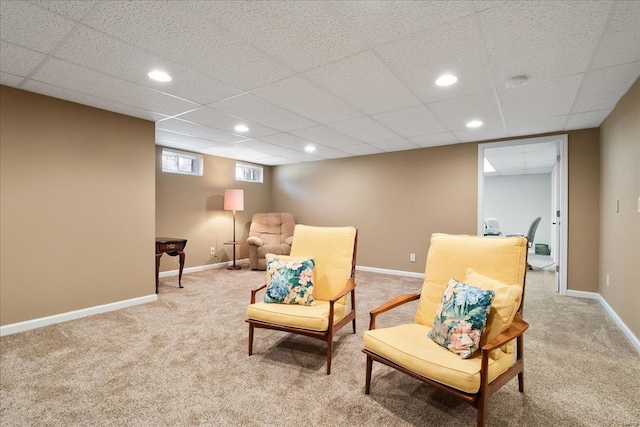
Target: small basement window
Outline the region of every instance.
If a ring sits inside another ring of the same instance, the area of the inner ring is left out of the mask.
[[[256,182],[261,183],[263,182],[263,168],[259,166],[247,164],[236,162],[236,181]]]
[[[171,149],[163,148],[162,153],[162,172],[174,173],[198,176],[203,176],[203,156],[198,154],[192,153]]]

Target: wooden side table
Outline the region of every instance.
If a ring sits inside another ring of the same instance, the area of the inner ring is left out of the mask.
[[[187,243],[187,239],[160,237],[156,237],[156,293],[158,293],[159,273],[160,259],[163,253],[166,253],[171,256],[179,256],[179,288],[184,288],[181,284],[181,278],[183,270],[185,258],[184,249]]]
[[[237,265],[236,264],[236,246],[244,242],[242,241],[227,241],[229,242],[224,242],[225,245],[233,245],[233,262],[232,266],[227,267],[227,269],[234,270],[238,270],[242,268],[241,266]]]

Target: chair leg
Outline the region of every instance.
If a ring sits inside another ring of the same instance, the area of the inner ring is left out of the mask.
[[[477,410],[478,408],[477,419],[477,427],[484,427],[486,424],[486,411],[487,399],[485,394],[481,392],[480,401],[479,399]]]
[[[369,355],[367,355],[366,370],[365,390],[365,394],[370,394],[370,389],[371,379],[373,360]]]
[[[254,326],[254,325],[250,323],[249,324],[249,329],[248,348],[248,355],[250,356],[252,355],[253,347]]]
[[[352,321],[353,331],[354,335],[356,332],[356,321],[355,317]]]
[[[331,335],[327,341],[327,354],[326,356],[327,360],[326,364],[327,364],[326,374],[330,376],[331,371],[331,367],[332,349],[332,342],[333,340]]]
[[[519,390],[522,394],[524,391],[524,372],[520,372],[518,375],[518,378]]]

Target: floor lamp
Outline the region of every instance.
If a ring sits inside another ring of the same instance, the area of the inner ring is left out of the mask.
[[[236,246],[242,242],[236,240],[236,211],[240,211],[244,210],[244,193],[242,189],[227,189],[224,194],[224,210],[233,210],[233,241],[224,243],[233,245],[233,264],[227,268],[231,270],[237,270],[242,268],[236,265]]]

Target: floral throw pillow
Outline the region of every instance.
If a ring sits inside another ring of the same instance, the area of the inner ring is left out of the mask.
[[[266,303],[298,304],[310,306],[315,305],[315,301],[312,296],[314,284],[314,276],[313,271],[315,264],[314,258],[302,258],[288,259],[289,257],[281,256],[283,257],[267,257],[267,266],[268,284],[264,301]]]
[[[471,357],[474,352],[478,350],[481,337],[485,327],[495,293],[493,290],[484,290],[451,279],[445,289],[433,323],[433,328],[429,331],[428,336],[440,345],[457,354],[464,359]]]

